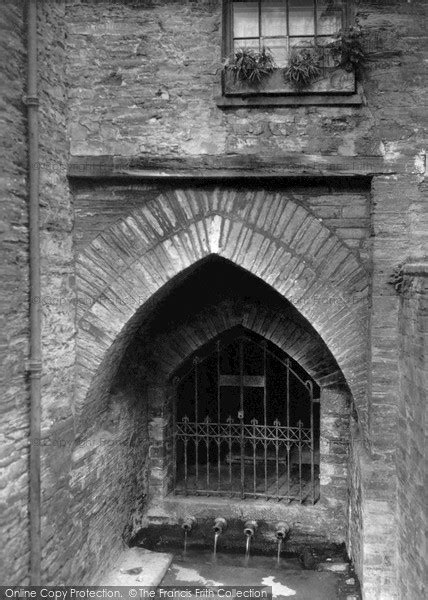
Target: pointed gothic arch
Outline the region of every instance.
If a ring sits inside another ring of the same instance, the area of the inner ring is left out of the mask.
[[[266,191],[238,192],[217,188],[210,191],[187,189],[164,193],[118,221],[94,239],[78,256],[77,276],[79,296],[77,307],[79,359],[76,392],[76,412],[81,411],[92,382],[97,381],[100,372],[110,368],[126,346],[130,331],[135,330],[142,315],[156,295],[187,273],[201,260],[213,254],[225,258],[261,279],[289,301],[308,320],[324,341],[340,367],[352,392],[360,419],[364,425],[366,412],[368,297],[368,274],[353,251],[307,209],[279,193],[271,193]]]

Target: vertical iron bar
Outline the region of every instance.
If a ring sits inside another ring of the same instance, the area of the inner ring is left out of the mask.
[[[234,48],[234,36],[233,7],[232,2],[223,2],[222,19],[222,55],[224,59],[230,54],[231,54]]]
[[[308,381],[308,386],[310,397],[310,437],[311,451],[310,449],[311,455],[311,482],[312,500],[312,504],[315,504],[315,495],[314,460],[314,455],[315,451],[314,442],[314,425],[313,402],[313,389],[312,382]]]
[[[287,493],[290,497],[291,486],[290,475],[290,457],[291,435],[290,429],[289,408],[289,396],[290,374],[289,375],[290,364],[289,359],[287,359],[286,364],[286,415],[287,437]]]
[[[220,436],[221,422],[221,398],[220,375],[220,340],[217,343],[217,384],[217,414],[218,416],[217,421],[217,425]],[[218,479],[217,486],[217,490],[220,491],[221,489],[221,439],[220,437],[217,443],[217,475]]]
[[[209,433],[209,416],[207,416],[206,421],[206,489],[209,490],[210,486],[210,473],[209,454],[209,440],[210,442]]]
[[[264,438],[263,442],[264,454],[264,486],[265,494],[267,494],[268,488],[268,475],[267,462],[268,442],[267,427],[264,427]]]
[[[230,490],[231,492],[232,484],[232,419],[230,415],[228,419],[229,427],[229,482]]]
[[[302,422],[303,421],[299,420],[298,425],[298,433],[299,433],[298,437],[299,441],[298,443],[299,453],[299,490],[300,502],[302,505]]]
[[[264,472],[265,488],[265,492],[267,495],[268,479],[268,471],[267,454],[268,450],[267,433],[267,362],[266,343],[264,343],[263,348],[263,369],[264,379],[263,398],[264,420],[264,430],[265,438],[263,443],[264,451]]]
[[[276,472],[276,485],[277,499],[279,496],[279,451],[278,453],[279,447],[279,430],[278,428],[280,423],[277,419],[275,422],[275,440]]]
[[[244,444],[244,397],[243,374],[244,365],[243,354],[243,341],[241,338],[239,341],[239,353],[240,375],[240,415],[241,447],[240,451],[241,465],[241,497],[244,498],[245,494],[245,460],[244,455],[245,451]]]
[[[256,437],[256,423],[257,423],[256,419],[253,419],[253,441],[252,439],[253,447],[253,489],[254,495],[256,492],[257,471],[256,452],[257,448],[256,446],[257,442]]]
[[[262,15],[261,4],[261,0],[259,0],[258,3],[258,24],[259,44],[259,50],[261,49],[262,45]]]
[[[184,440],[184,489],[185,495],[187,495],[188,479],[188,465],[187,448],[188,440],[187,435],[187,431]]]
[[[196,356],[194,360],[195,367],[194,394],[194,401],[195,405],[194,409],[195,415],[195,488],[198,489],[199,487],[199,448],[198,425],[198,359]]]
[[[173,474],[173,493],[176,494],[177,478],[177,433],[176,429],[177,415],[177,404],[178,384],[178,380],[174,378],[173,385],[173,439],[172,452]]]
[[[289,0],[286,0],[286,27],[287,47],[287,59],[289,58],[290,50],[290,36],[289,17],[290,12],[289,9]]]
[[[314,34],[315,44],[317,44],[317,35],[318,31],[317,22],[317,0],[314,0]]]

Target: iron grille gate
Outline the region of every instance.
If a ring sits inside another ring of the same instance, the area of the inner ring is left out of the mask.
[[[216,389],[217,407],[202,405],[205,414],[201,414],[200,368],[203,362],[196,358],[189,374],[193,379],[194,388],[193,419],[186,414],[177,419],[177,392],[175,396],[173,431],[173,489],[175,494],[196,495],[214,495],[247,498],[260,498],[315,503],[317,499],[318,466],[316,458],[314,427],[314,398],[312,382],[303,380],[292,367],[289,359],[282,360],[267,348],[266,342],[261,344],[263,371],[261,375],[249,375],[244,373],[244,343],[252,340],[242,337],[235,341],[239,344],[239,375],[221,374],[221,344],[217,342]],[[268,413],[267,382],[267,357],[273,358],[284,371],[286,383],[284,391],[285,415],[285,425]],[[307,396],[308,427],[301,420],[293,424],[290,409],[290,380],[292,376]],[[263,419],[252,418],[246,422],[245,392],[249,388],[258,389],[263,397],[259,410]],[[239,407],[234,417],[225,415],[223,392],[225,388],[235,388],[239,393]],[[217,419],[213,421],[208,413],[214,410],[217,414]]]

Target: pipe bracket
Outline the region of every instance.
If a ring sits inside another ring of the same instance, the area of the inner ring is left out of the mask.
[[[27,106],[35,107],[39,107],[40,101],[39,103],[39,98],[36,96],[28,96],[24,98],[24,101]]]
[[[42,362],[40,361],[34,360],[30,360],[25,363],[26,372],[27,371],[35,374],[43,372],[42,371]]]

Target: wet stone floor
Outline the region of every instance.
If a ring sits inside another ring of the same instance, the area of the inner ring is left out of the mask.
[[[231,554],[218,554],[215,559],[212,553],[191,550],[184,555],[176,555],[162,581],[161,586],[197,586],[197,588],[229,586],[237,587],[242,586],[271,586],[273,599],[292,597],[296,600],[360,600],[357,580],[350,569],[336,573],[334,563],[324,565],[322,570],[312,569],[305,569],[298,558],[281,558],[278,565],[275,557],[259,556],[251,556],[248,561],[242,556]]]

